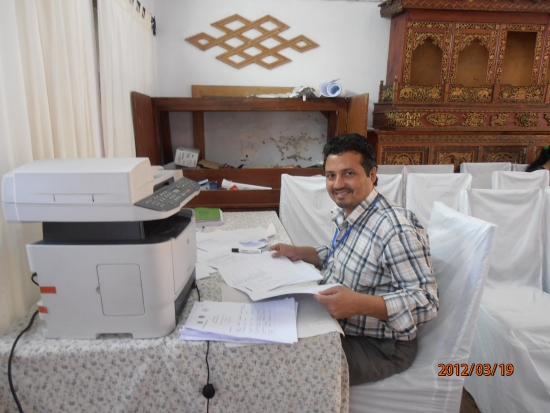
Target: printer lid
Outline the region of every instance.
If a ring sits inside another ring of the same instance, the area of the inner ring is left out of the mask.
[[[134,221],[162,219],[174,214],[180,209],[176,207],[172,210],[163,212],[148,210],[133,204],[154,193],[154,186],[171,178],[181,178],[181,171],[165,171],[160,167],[152,167],[148,158],[89,158],[87,159],[42,159],[24,165],[3,176],[2,185],[2,200],[5,218],[9,221],[48,222]]]
[[[143,188],[153,183],[154,179],[153,171],[148,158],[87,158],[85,159],[42,159],[21,166],[13,171],[14,183],[14,202],[37,203],[50,201],[52,196],[57,197],[80,195],[90,195],[95,196],[94,202],[102,202],[106,195],[114,195],[111,202],[121,201],[133,195],[132,203],[147,195],[138,194]]]

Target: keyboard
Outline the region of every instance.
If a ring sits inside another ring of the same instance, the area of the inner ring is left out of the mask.
[[[200,185],[196,182],[188,178],[184,177],[183,178],[166,186],[134,204],[134,205],[158,211],[169,211],[180,206],[189,198],[191,198],[200,192]]]

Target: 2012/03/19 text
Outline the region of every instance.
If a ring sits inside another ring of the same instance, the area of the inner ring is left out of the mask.
[[[450,376],[454,375],[459,376],[470,376],[474,375],[481,376],[494,376],[499,374],[502,376],[511,376],[514,372],[514,365],[512,364],[495,363],[493,364],[471,363],[471,365],[465,364],[437,364],[440,369],[438,376]]]

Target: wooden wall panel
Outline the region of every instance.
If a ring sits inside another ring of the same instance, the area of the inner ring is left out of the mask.
[[[134,133],[137,157],[148,157],[152,165],[163,165],[162,161],[157,131],[157,124],[154,115],[152,98],[137,92],[131,92],[131,104],[133,119]]]

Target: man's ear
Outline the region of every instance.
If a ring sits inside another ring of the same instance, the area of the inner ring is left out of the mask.
[[[374,184],[375,186],[377,183],[377,167],[373,167],[370,174],[370,178],[371,180]]]

